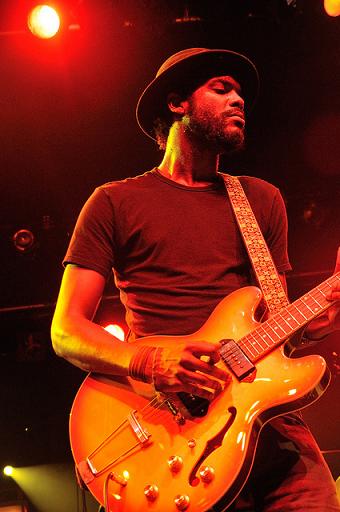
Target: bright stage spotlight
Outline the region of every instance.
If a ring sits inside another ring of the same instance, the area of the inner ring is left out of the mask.
[[[12,466],[8,465],[3,468],[3,472],[5,476],[12,476],[14,471],[14,468]]]
[[[335,16],[333,17],[340,15],[340,0],[324,0],[324,8],[326,12],[329,16]]]
[[[60,26],[60,17],[58,13],[55,9],[48,5],[36,5],[30,12],[28,16],[28,24],[29,28],[33,35],[39,38],[47,39],[51,38],[56,35],[59,30]]]

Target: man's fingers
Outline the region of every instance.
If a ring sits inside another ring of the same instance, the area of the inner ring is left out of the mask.
[[[153,367],[153,383],[157,391],[170,392],[175,392],[182,391],[193,394],[211,400],[222,391],[223,387],[220,381],[229,382],[231,378],[230,374],[226,371],[216,366],[213,361],[217,362],[220,358],[217,346],[212,343],[198,341],[169,348],[160,349],[154,362]],[[201,359],[202,356],[206,356],[210,362]]]
[[[187,372],[179,375],[179,379],[186,384],[191,383],[189,384],[194,384],[201,387],[201,386],[212,389],[218,393],[222,391],[222,386],[220,382],[216,380],[209,378],[201,373],[195,372]]]
[[[336,284],[326,295],[326,299],[332,301],[340,300],[340,285],[338,284]]]
[[[155,388],[157,391],[161,391],[165,393],[185,392],[211,401],[221,392],[222,388],[214,383],[209,383],[209,385],[205,387],[201,387],[200,383],[197,381],[197,377],[195,374],[191,380],[189,376],[187,376],[187,379],[181,380],[178,379],[170,381],[166,381],[161,378],[156,379],[154,383]],[[209,388],[215,390],[210,392]]]
[[[198,341],[187,345],[187,350],[189,350],[195,357],[208,356],[216,363],[220,358],[219,351],[219,347],[215,344],[203,341]]]
[[[214,365],[205,362],[201,360],[199,360],[199,366],[198,370],[202,372],[212,376],[213,377],[227,382],[228,381],[230,380],[230,374],[225,370]]]
[[[229,375],[226,371],[222,369],[217,367],[214,363],[208,363],[204,361],[198,357],[196,352],[190,354],[190,351],[182,361],[182,366],[187,369],[194,371],[199,371],[212,376],[213,377],[225,381],[229,381]],[[221,358],[218,357],[217,361]]]

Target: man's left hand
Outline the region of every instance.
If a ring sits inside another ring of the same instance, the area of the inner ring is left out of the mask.
[[[340,329],[340,278],[333,286],[329,293],[327,294],[326,298],[334,303],[327,311],[330,327],[332,331]],[[340,271],[340,246],[337,253],[337,258],[334,273],[335,274]]]

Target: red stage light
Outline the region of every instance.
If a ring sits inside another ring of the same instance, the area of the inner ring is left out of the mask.
[[[334,17],[340,15],[340,0],[324,0],[324,7],[327,14]]]
[[[119,325],[115,324],[108,324],[104,329],[117,338],[122,341],[126,340],[125,339],[125,335],[124,331]]]
[[[33,35],[43,39],[47,39],[51,38],[57,34],[59,30],[60,26],[60,17],[58,13],[55,9],[48,5],[36,5],[30,12],[28,16],[28,24],[29,28]]]

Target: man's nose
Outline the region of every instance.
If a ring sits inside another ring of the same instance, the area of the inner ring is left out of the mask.
[[[244,99],[240,96],[236,90],[232,90],[230,95],[229,98],[230,101],[229,102],[231,106],[240,108],[240,109],[244,110]]]

